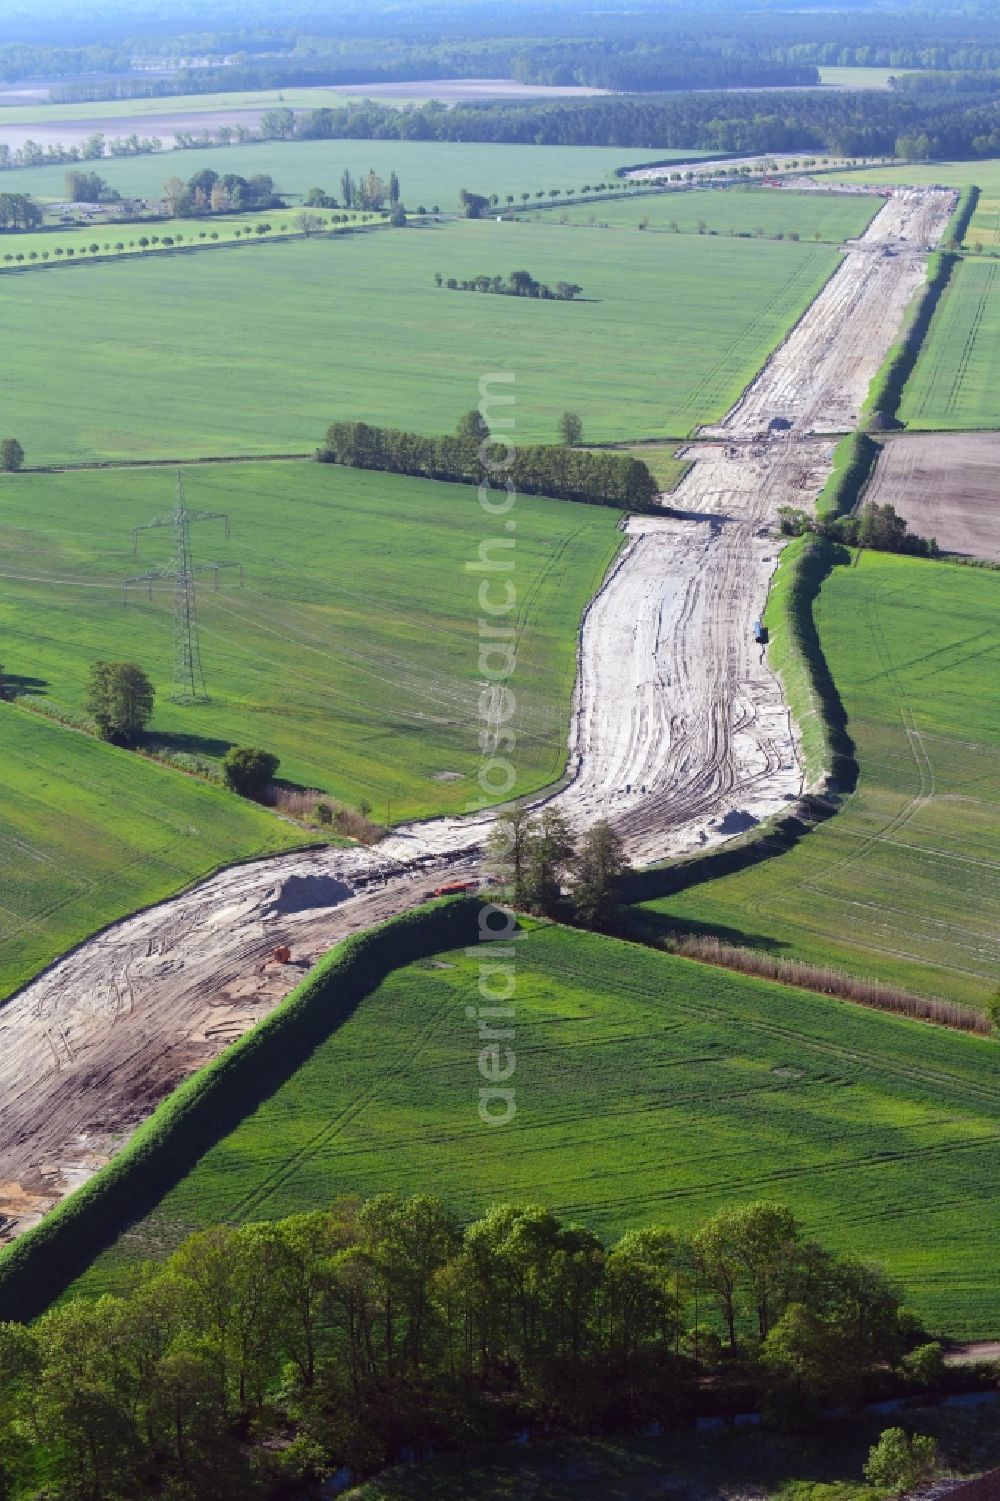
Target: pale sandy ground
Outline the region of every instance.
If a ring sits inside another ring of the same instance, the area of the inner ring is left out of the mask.
[[[894,336],[905,304],[923,274],[923,260],[907,245],[939,238],[953,205],[952,193],[913,190],[892,198],[726,420],[715,429],[670,502],[682,515],[633,519],[627,545],[584,619],[570,747],[570,785],[553,800],[577,824],[607,814],[620,827],[633,859],[644,860],[718,841],[785,806],[801,789],[793,730],[778,686],[752,636],[752,622],[762,611],[778,550],[775,524],[779,505],[806,503],[824,481],[833,444],[823,434],[854,423],[867,386]],[[315,958],[343,935],[415,904],[440,882],[473,874],[490,815],[474,819],[442,819],[398,831],[375,850],[324,850],[238,867],[93,939],[12,998],[0,1013],[0,1204],[7,1234],[15,1234],[99,1166],[176,1083],[271,1009]],[[272,946],[288,942],[299,967],[266,964]],[[777,436],[764,430],[774,415],[792,424]]]
[[[935,539],[943,551],[1000,562],[1000,432],[974,433],[916,433],[895,435],[885,446],[864,499],[892,505],[917,535]]]

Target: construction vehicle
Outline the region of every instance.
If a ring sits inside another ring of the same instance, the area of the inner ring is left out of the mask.
[[[455,895],[476,890],[479,882],[473,881],[458,881],[441,885],[433,890],[432,895],[436,897]]]
[[[288,964],[291,959],[291,953],[290,948],[286,945],[278,945],[273,949],[271,957],[272,961],[279,964]]]

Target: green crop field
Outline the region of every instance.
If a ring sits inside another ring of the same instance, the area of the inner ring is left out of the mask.
[[[395,971],[258,1110],[213,1148],[142,1223],[130,1230],[89,1270],[82,1285],[95,1290],[199,1225],[281,1216],[346,1195],[435,1191],[468,1218],[495,1201],[544,1203],[610,1237],[635,1224],[689,1227],[717,1207],[764,1196],[785,1200],[824,1243],[884,1260],[930,1327],[971,1336],[995,1331],[1000,1321],[1000,1247],[995,1232],[1000,1195],[995,1167],[1000,1121],[997,1043],[894,1018],[572,930],[541,926],[517,943],[515,992],[516,1116],[505,1128],[486,1128],[478,1115],[477,1029],[465,1010],[477,997],[478,959],[463,949]]]
[[[7,996],[46,963],[112,920],[166,897],[225,862],[289,849],[305,842],[304,836],[262,809],[177,772],[103,744],[7,704],[0,704],[0,758],[3,764],[3,798],[0,807],[0,1000]],[[14,672],[10,653],[5,642],[7,671]]]
[[[555,207],[539,211],[541,222],[566,221],[570,224],[601,228],[675,232],[683,234],[698,233],[701,225],[705,234],[771,238],[779,236],[838,243],[862,234],[881,205],[879,198],[859,195],[824,195],[741,187],[719,189],[680,189],[628,198]]]
[[[915,368],[905,388],[899,416],[911,427],[926,429],[959,429],[994,428],[1000,425],[1000,395],[997,388],[997,351],[1000,338],[1000,265],[992,259],[980,261],[965,259],[955,268],[952,279],[937,308]]]
[[[386,177],[395,169],[400,179],[403,199],[409,207],[438,205],[455,211],[461,186],[486,195],[572,189],[611,178],[617,167],[647,160],[694,160],[709,153],[614,148],[339,139],[327,141],[270,142],[103,160],[97,165],[102,176],[124,195],[158,199],[165,179],[175,173],[185,178],[205,167],[247,176],[270,174],[282,192],[302,195],[315,185],[338,197],[341,174],[346,167],[357,177],[372,169]],[[65,167],[22,168],[10,177],[20,191],[51,199],[63,198]],[[153,133],[154,123],[136,122],[142,133]]]
[[[460,415],[478,402],[480,378],[500,371],[516,373],[516,439],[553,441],[561,411],[578,410],[588,439],[607,442],[686,434],[695,424],[722,416],[837,265],[831,246],[664,235],[630,237],[568,232],[560,225],[464,221],[407,229],[0,275],[0,323],[5,331],[0,396],[5,431],[20,437],[30,464],[97,459],[311,452],[333,418],[355,418],[434,433],[452,431]],[[462,279],[519,267],[552,284],[563,278],[584,286],[584,299],[571,303],[454,292],[435,286],[435,273]]]
[[[17,476],[0,482],[4,543],[0,572],[0,632],[7,671],[45,680],[47,695],[64,709],[79,711],[89,662],[101,657],[128,657],[143,664],[160,694],[152,729],[166,747],[218,758],[231,743],[264,745],[281,756],[281,775],[354,803],[366,796],[380,819],[390,798],[393,820],[466,806],[477,784],[478,575],[464,567],[501,525],[478,506],[476,489],[300,462],[189,467],[184,473],[189,506],[231,514],[232,540],[225,543],[220,522],[194,529],[195,560],[227,559],[245,564],[245,588],[225,574],[217,593],[206,578],[199,597],[202,654],[213,702],[185,708],[169,703],[172,654],[170,585],[156,589],[152,604],[139,587],[123,610],[121,580],[170,559],[171,532],[145,533],[139,557],[132,556],[131,528],[174,508],[174,471],[168,468]],[[517,695],[518,766],[525,790],[557,778],[563,770],[579,621],[620,541],[615,510],[522,496],[517,503],[518,663],[512,683]]]
[[[1000,667],[1000,574],[868,552],[854,568],[837,568],[824,585],[816,609],[826,657],[847,711],[861,769],[859,789],[837,815],[790,852],[768,862],[636,909],[654,922],[696,932],[704,925],[747,943],[980,1005],[1000,983],[1000,888],[995,878],[1000,832],[1000,704],[990,688]]]
[[[819,67],[820,79],[823,85],[854,89],[871,89],[884,90],[889,87],[889,79],[894,76],[907,76],[919,70],[908,69],[904,71],[881,67],[823,65]]]

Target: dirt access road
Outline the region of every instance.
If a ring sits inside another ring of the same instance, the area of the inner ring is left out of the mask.
[[[752,633],[778,554],[775,523],[780,505],[809,503],[828,473],[832,430],[853,425],[870,379],[895,336],[905,304],[925,273],[914,244],[934,243],[948,222],[952,193],[904,191],[889,201],[726,420],[691,449],[692,467],[669,502],[681,513],[633,520],[625,547],[583,620],[570,748],[570,785],[553,800],[576,824],[606,814],[621,828],[633,859],[644,860],[723,839],[796,797],[802,783],[787,708]],[[314,960],[342,936],[422,901],[441,881],[473,874],[490,818],[444,819],[398,830],[375,850],[323,850],[237,867],[100,935],[60,961],[6,1004],[0,1022],[0,1231],[15,1235],[96,1169],[177,1083],[270,1010]],[[279,942],[291,945],[295,965],[267,965],[265,956]],[[777,433],[766,428],[774,417],[789,424]]]

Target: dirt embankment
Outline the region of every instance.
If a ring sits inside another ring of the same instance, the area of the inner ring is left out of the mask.
[[[587,612],[580,640],[578,682],[570,744],[571,784],[553,800],[576,824],[607,815],[621,828],[633,859],[643,860],[725,839],[782,806],[799,791],[800,777],[787,710],[751,626],[762,611],[779,547],[774,526],[780,505],[804,505],[824,482],[832,444],[820,435],[854,423],[869,381],[894,337],[903,308],[924,270],[911,238],[933,244],[947,221],[953,195],[927,191],[892,198],[710,441],[691,447],[692,467],[669,501],[681,514],[633,520],[628,547]],[[342,936],[423,900],[441,881],[474,872],[490,814],[402,828],[375,850],[328,850],[240,866],[95,938],[42,975],[0,1011],[0,1230],[14,1235],[98,1167],[170,1089],[273,1007],[318,956]],[[293,965],[268,964],[267,955],[278,943],[291,946]]]

